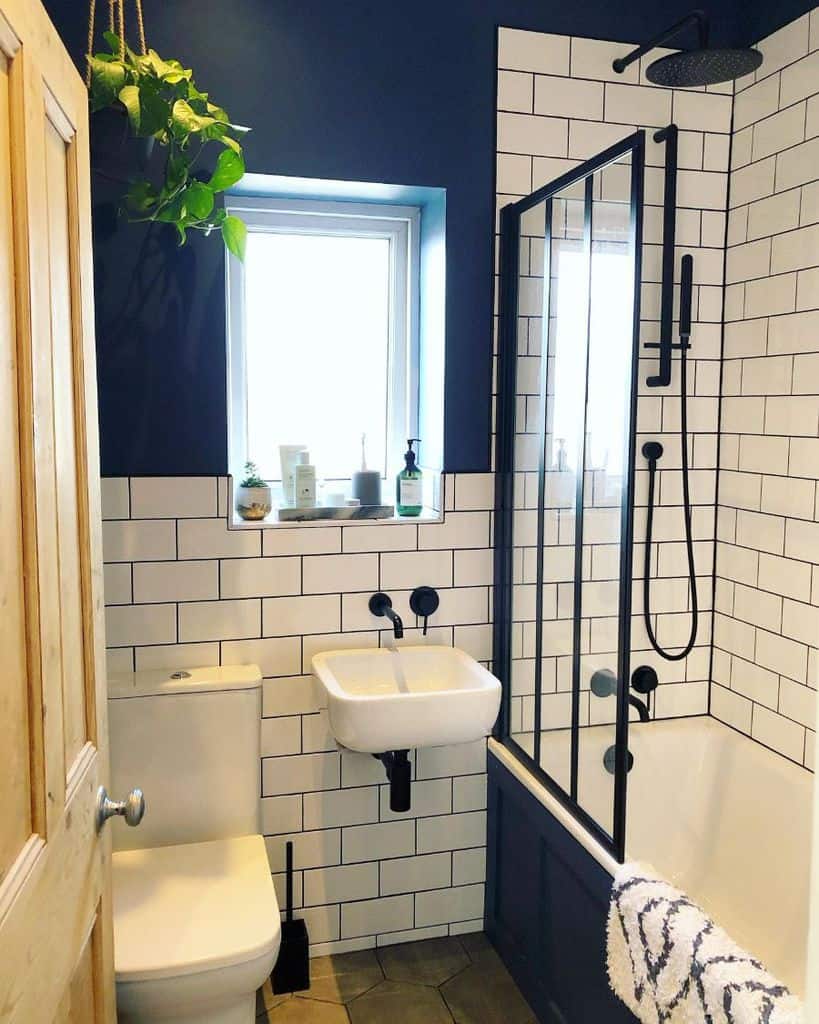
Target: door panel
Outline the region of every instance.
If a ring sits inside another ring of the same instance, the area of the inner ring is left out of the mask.
[[[31,834],[31,809],[27,679],[26,671],[19,449],[17,422],[17,375],[11,194],[6,186],[0,193],[0,482],[0,564],[4,567],[0,577],[0,669],[4,681],[0,689],[0,748],[3,752],[4,769],[0,774],[0,802],[4,823],[0,835],[0,885]],[[11,157],[9,127],[10,101],[10,61],[0,53],[0,182],[9,182],[11,173]]]
[[[56,508],[55,524],[58,559],[60,632],[62,660],[61,668],[65,772],[67,780],[87,739],[85,691],[75,683],[84,676],[84,661],[82,619],[81,551],[87,547],[81,526],[79,513],[73,359],[74,346],[71,297],[71,252],[69,242],[69,198],[73,198],[68,169],[74,137],[63,137],[72,130],[66,121],[59,129],[54,122],[65,119],[50,116],[55,106],[48,103],[44,124],[49,273],[51,290],[50,329],[54,439],[54,485]]]
[[[0,0],[0,353],[0,599],[5,609],[0,621],[0,743],[13,768],[0,781],[0,1024],[112,1024],[115,1019],[110,891],[110,841],[95,832],[96,788],[107,780],[98,463],[92,296],[87,101],[85,89],[38,0]]]
[[[92,932],[86,942],[56,1017],[57,1024],[81,1024],[98,1019],[96,1012],[96,995],[94,985],[94,932]]]

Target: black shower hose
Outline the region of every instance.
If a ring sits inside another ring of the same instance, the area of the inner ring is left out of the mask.
[[[643,580],[643,611],[646,630],[652,647],[660,656],[669,661],[681,661],[693,650],[698,630],[698,603],[692,531],[692,521],[689,479],[687,412],[687,362],[686,357],[687,339],[683,339],[680,364],[681,374],[680,396],[681,400],[680,430],[682,455],[682,479],[686,549],[687,553],[691,607],[691,629],[688,642],[683,649],[675,653],[661,647],[654,632],[650,607],[651,557],[656,472],[658,459],[663,449],[655,442],[644,445],[643,452],[648,459],[649,469],[648,505]]]

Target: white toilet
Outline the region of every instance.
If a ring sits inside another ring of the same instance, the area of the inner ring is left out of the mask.
[[[137,786],[145,792],[146,812],[137,829],[114,820],[113,857],[114,933],[118,1020],[122,1024],[252,1024],[255,1016],[255,993],[272,971],[281,941],[280,916],[259,821],[261,677],[256,667],[241,666],[191,670],[186,673],[149,672],[113,675],[109,680],[109,711],[112,793],[124,793]]]

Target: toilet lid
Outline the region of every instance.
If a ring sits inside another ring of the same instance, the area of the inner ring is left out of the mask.
[[[281,929],[278,905],[262,836],[254,835],[209,842],[115,852],[113,856],[113,889],[116,980],[135,981],[190,974],[238,964],[277,950]]]

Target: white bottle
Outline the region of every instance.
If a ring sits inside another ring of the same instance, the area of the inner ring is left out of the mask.
[[[300,508],[311,508],[316,506],[316,473],[315,466],[309,463],[309,452],[301,451],[295,469],[295,505]]]

